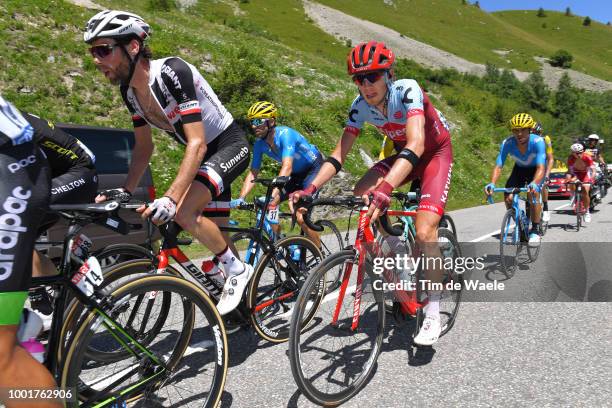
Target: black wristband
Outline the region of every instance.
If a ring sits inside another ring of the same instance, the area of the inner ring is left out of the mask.
[[[407,160],[412,164],[413,168],[416,167],[420,159],[420,157],[410,149],[405,148],[401,150],[402,151],[398,154],[398,158],[402,158]]]
[[[336,171],[336,174],[341,170],[342,166],[340,162],[333,157],[330,156],[326,158],[324,162],[326,162],[332,164]]]

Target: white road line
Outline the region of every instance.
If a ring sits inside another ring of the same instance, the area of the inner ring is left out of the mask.
[[[492,232],[486,234],[470,241],[468,242],[479,242],[484,240],[492,236],[493,235],[500,233],[501,230],[499,229]],[[566,203],[554,209],[553,211],[556,211],[569,206],[570,204],[571,203]]]

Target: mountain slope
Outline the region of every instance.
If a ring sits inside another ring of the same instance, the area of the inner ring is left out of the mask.
[[[395,0],[389,1],[353,0],[349,2],[341,0],[320,0],[318,2],[357,17],[386,26],[406,36],[450,52],[473,62],[480,63],[490,62],[500,67],[514,68],[523,71],[532,71],[538,69],[539,65],[532,57],[537,56],[549,56],[559,48],[567,48],[580,62],[576,68],[581,71],[608,80],[612,80],[612,29],[595,22],[589,27],[583,27],[578,17],[560,18],[559,13],[547,12],[549,17],[538,19],[535,11],[508,13],[504,12],[489,14],[473,6],[463,5],[457,0]],[[547,21],[548,29],[540,31],[526,24],[522,25],[521,17],[528,21],[536,19],[542,23]],[[561,35],[550,33],[560,26]]]

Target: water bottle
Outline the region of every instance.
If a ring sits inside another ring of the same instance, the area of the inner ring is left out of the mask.
[[[219,266],[219,261],[217,257],[213,257],[212,259],[204,261],[202,264],[202,269],[208,278],[215,282],[222,289],[225,283],[226,279],[222,269]]]
[[[298,261],[300,260],[301,252],[301,248],[297,245],[292,245],[289,247],[292,260],[297,262]]]
[[[21,346],[29,352],[38,362],[43,363],[45,358],[45,349],[44,345],[36,340],[37,337],[41,331],[43,326],[43,321],[37,314],[27,309],[24,309],[22,315],[19,329],[17,335],[18,340]]]
[[[89,256],[90,250],[92,247],[92,241],[88,237],[83,234],[79,234],[78,236],[73,239],[71,250],[71,259],[76,262],[82,264]]]

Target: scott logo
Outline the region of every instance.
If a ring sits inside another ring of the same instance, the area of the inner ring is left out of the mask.
[[[28,157],[18,161],[19,162],[11,163],[7,166],[10,172],[14,173],[21,169],[26,167],[36,162],[36,157],[33,155],[28,156]]]
[[[26,228],[22,226],[22,219],[20,215],[27,209],[28,204],[28,200],[31,196],[31,190],[25,190],[20,185],[12,190],[12,195],[6,198],[2,206],[3,213],[0,217],[0,281],[5,280],[11,276],[15,254],[10,252],[17,245],[20,233],[26,232]],[[3,253],[6,251],[10,253]]]

